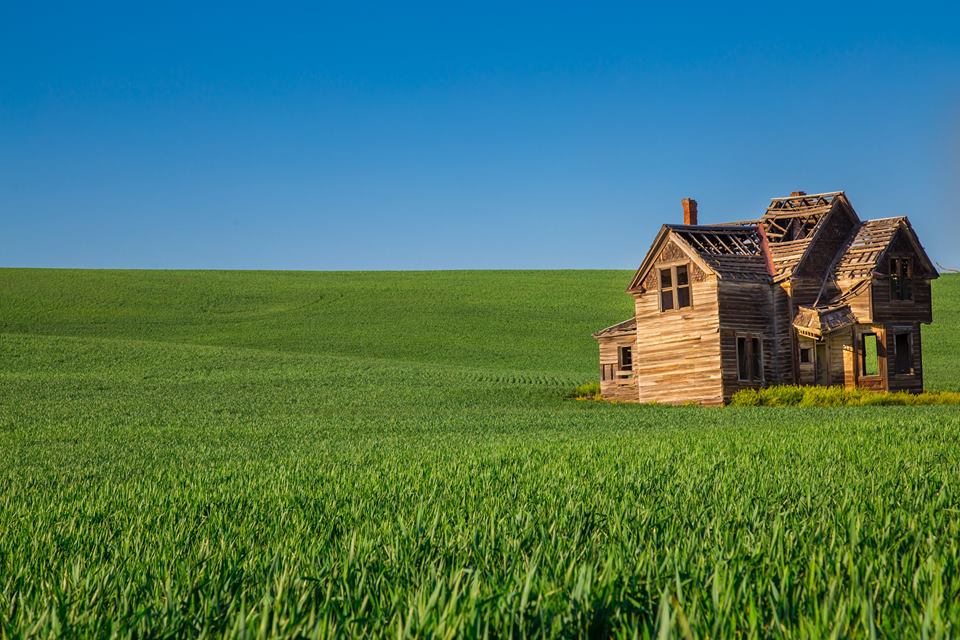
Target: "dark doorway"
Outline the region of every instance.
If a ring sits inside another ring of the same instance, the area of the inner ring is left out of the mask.
[[[830,384],[828,352],[826,343],[820,342],[816,344],[815,368],[816,374],[816,384],[825,386]]]

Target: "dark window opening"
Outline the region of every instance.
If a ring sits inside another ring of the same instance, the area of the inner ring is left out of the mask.
[[[799,358],[801,363],[807,364],[812,362],[812,348],[801,348]]]
[[[691,307],[692,306],[688,265],[680,265],[675,267],[660,269],[660,307],[661,311]]]
[[[690,286],[688,275],[688,267],[684,265],[676,267],[677,304],[678,308],[685,308],[691,306]]]
[[[763,382],[763,377],[762,347],[760,338],[756,337],[737,337],[737,345],[738,379],[742,381],[748,381]]]
[[[740,380],[745,380],[749,379],[748,361],[746,342],[747,339],[743,337],[737,337],[738,378]]]
[[[908,257],[906,258],[890,258],[890,291],[891,299],[896,300],[912,300],[912,260]]]
[[[895,336],[895,372],[898,374],[907,374],[912,372],[912,355],[910,333],[897,333]]]
[[[860,355],[861,375],[866,376],[874,376],[879,375],[879,361],[878,342],[876,334],[872,333],[864,333],[861,337],[861,351]]]
[[[620,346],[618,352],[618,360],[619,370],[624,371],[632,370],[632,347],[628,346]]]
[[[751,380],[758,381],[762,381],[763,377],[762,352],[759,338],[751,338]]]
[[[672,290],[665,290],[661,292],[661,310],[665,311],[673,309],[673,294]]]

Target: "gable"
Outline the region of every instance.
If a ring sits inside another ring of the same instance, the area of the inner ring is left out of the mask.
[[[914,272],[917,277],[926,278],[936,278],[939,274],[924,251],[911,227],[907,224],[901,224],[886,249],[879,258],[875,271],[882,274],[889,274],[890,265],[888,259],[896,257],[909,257],[914,259]]]
[[[658,254],[654,259],[651,266],[654,267],[664,264],[683,262],[689,262],[690,264],[688,272],[691,282],[702,282],[707,278],[707,274],[699,265],[692,261],[689,255],[672,239],[669,239]],[[650,268],[643,280],[642,287],[645,290],[652,290],[658,288],[658,274],[656,268]]]
[[[858,228],[856,232],[843,249],[843,253],[835,263],[832,276],[838,282],[856,281],[871,277],[874,272],[885,273],[890,269],[885,258],[890,255],[915,256],[917,263],[917,273],[928,278],[936,278],[938,273],[920,243],[906,216],[865,221]]]
[[[797,275],[819,278],[824,276],[852,230],[859,222],[859,218],[843,191],[822,194],[800,195],[774,199],[760,220],[765,228],[775,272],[774,280],[780,282]]]
[[[710,268],[690,247],[671,232],[670,228],[664,225],[661,229],[627,289],[627,293],[637,293],[657,287],[656,280],[656,274],[653,268],[656,264],[689,260],[691,264],[690,278],[705,280],[707,273],[711,272]],[[651,274],[654,279],[650,280]]]

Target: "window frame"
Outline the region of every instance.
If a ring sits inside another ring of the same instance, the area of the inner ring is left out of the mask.
[[[799,364],[808,364],[813,365],[815,356],[815,347],[805,347],[801,346],[799,349]],[[804,354],[806,354],[807,358],[805,361]]]
[[[914,278],[914,269],[912,256],[893,256],[888,259],[889,277],[889,293],[891,301],[897,303],[912,303],[914,300],[913,282]],[[906,275],[901,274],[901,265],[906,264],[904,271]]]
[[[893,375],[914,375],[916,370],[914,365],[913,350],[913,333],[912,329],[893,329],[893,348],[894,352]],[[900,336],[905,336],[907,345],[907,366],[905,370],[901,370],[900,363],[900,347],[897,341]]]
[[[880,335],[875,331],[864,331],[860,333],[858,344],[859,355],[858,362],[860,378],[878,378],[882,376],[881,365],[881,342]],[[866,340],[867,336],[873,336],[875,341],[876,373],[867,373],[866,359],[867,355],[866,344]]]
[[[735,346],[737,365],[737,382],[753,384],[758,383],[762,385],[765,381],[765,369],[763,336],[755,333],[736,333],[735,338]],[[741,340],[744,341],[744,353],[746,373],[745,378],[741,369]],[[754,370],[755,354],[759,350],[759,372]]]
[[[672,311],[680,311],[694,308],[692,293],[692,270],[690,261],[670,263],[657,265],[657,292],[658,308],[660,313],[666,313]],[[686,284],[678,284],[678,268],[686,269]],[[680,300],[680,289],[685,289],[688,304],[684,306],[679,306]],[[671,304],[670,308],[664,308],[663,298],[664,292],[669,292],[671,299]],[[670,286],[663,287],[663,272],[670,272]]]
[[[634,345],[619,345],[617,349],[617,368],[618,372],[629,371],[633,371],[632,346]],[[624,354],[625,352],[629,354],[629,366],[625,366],[624,361]]]

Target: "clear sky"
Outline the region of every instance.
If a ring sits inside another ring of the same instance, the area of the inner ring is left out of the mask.
[[[550,3],[350,3],[153,3],[1,3],[0,12],[0,266],[295,269],[634,268],[661,223],[681,220],[680,198],[698,198],[703,223],[757,216],[772,196],[844,189],[863,218],[908,214],[933,258],[948,266],[960,266],[960,10],[952,4],[765,3],[754,5]]]

